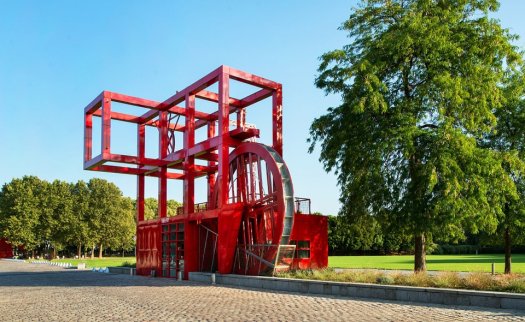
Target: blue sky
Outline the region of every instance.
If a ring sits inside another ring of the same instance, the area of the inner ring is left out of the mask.
[[[337,183],[334,175],[325,173],[318,161],[318,153],[308,154],[308,130],[312,120],[340,102],[336,96],[327,96],[313,85],[319,57],[323,52],[340,47],[347,42],[346,35],[336,29],[348,16],[356,1],[264,1],[6,1],[1,4],[0,35],[0,184],[25,175],[35,175],[47,180],[61,179],[73,182],[100,176],[116,183],[126,195],[135,197],[135,178],[131,176],[84,171],[82,167],[83,147],[83,108],[104,89],[161,101],[223,64],[263,76],[283,84],[284,100],[284,158],[291,172],[296,196],[312,197],[312,209],[327,214],[336,214],[339,208]],[[525,24],[522,15],[525,10],[525,1],[505,0],[496,16],[505,27],[521,37],[517,44],[525,49]],[[263,132],[261,143],[270,133],[263,127],[270,110],[255,111],[251,117],[248,109],[248,121],[260,125]],[[148,180],[147,195],[156,195],[156,182]],[[180,187],[174,186],[170,198],[181,200]],[[197,201],[204,201],[201,194],[197,192]]]

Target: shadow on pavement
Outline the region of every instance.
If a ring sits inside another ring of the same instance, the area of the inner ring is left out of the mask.
[[[200,285],[189,282],[179,282],[174,279],[164,278],[157,278],[100,273],[89,271],[84,271],[68,269],[53,271],[8,271],[0,272],[0,287],[61,287],[72,287],[95,286],[103,287],[110,286],[119,286],[123,287],[130,286],[142,286],[163,287],[189,285]]]

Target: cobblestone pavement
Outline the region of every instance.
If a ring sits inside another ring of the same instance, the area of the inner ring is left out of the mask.
[[[129,321],[133,320],[148,321],[184,320],[273,321],[453,321],[518,320],[525,321],[525,311],[521,311],[430,305],[379,300],[366,300],[302,295],[295,293],[282,293],[227,287],[206,285],[190,282],[179,282],[169,279],[107,274],[73,270],[50,266],[0,260],[0,321]]]

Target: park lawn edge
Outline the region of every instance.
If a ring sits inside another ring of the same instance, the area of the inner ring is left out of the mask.
[[[405,286],[433,288],[460,289],[482,291],[502,292],[517,293],[521,294],[525,293],[525,275],[521,274],[513,274],[507,275],[499,274],[493,275],[486,273],[478,272],[462,274],[455,272],[444,271],[434,275],[430,275],[425,272],[417,273],[401,273],[372,270],[337,272],[332,268],[325,269],[293,271],[277,273],[276,277],[310,280],[372,284]]]

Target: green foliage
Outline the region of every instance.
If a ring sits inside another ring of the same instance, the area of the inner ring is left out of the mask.
[[[494,19],[489,18],[489,12],[497,9],[499,3],[494,0],[435,1],[423,0],[370,0],[354,11],[341,27],[349,35],[350,43],[342,48],[322,54],[316,85],[328,93],[341,94],[342,105],[329,108],[328,113],[314,120],[311,126],[311,153],[318,143],[321,148],[320,160],[327,171],[336,171],[341,189],[342,213],[352,217],[374,216],[381,225],[417,236],[421,235],[445,241],[456,241],[464,238],[464,231],[494,231],[503,212],[505,196],[517,195],[502,163],[500,154],[481,145],[480,141],[494,131],[498,120],[498,112],[507,103],[508,89],[506,75],[517,69],[522,59],[521,54],[511,43],[515,38]]]
[[[38,249],[58,251],[63,249],[67,246],[76,246],[79,254],[83,246],[93,248],[98,247],[100,252],[104,248],[109,248],[121,250],[132,250],[135,244],[136,222],[135,200],[123,196],[119,188],[114,184],[102,179],[92,179],[88,182],[80,181],[74,184],[56,180],[50,183],[33,176],[26,176],[21,179],[13,179],[10,183],[4,184],[0,193],[0,238],[6,238],[14,246],[23,245],[26,250],[30,251]],[[156,217],[157,209],[157,203],[155,199],[149,197],[146,201],[146,210],[152,218]],[[180,204],[170,199],[168,203],[168,214],[176,214],[176,209]]]
[[[153,219],[158,217],[158,206],[157,199],[155,198],[145,198],[145,212],[144,216],[145,220]],[[174,200],[169,199],[167,202],[167,216],[169,217],[176,216],[177,214],[177,208],[181,207],[183,205],[182,204]]]
[[[450,245],[445,244],[441,245],[438,245],[432,253],[433,254],[441,255],[446,254],[446,255],[451,254],[451,255],[458,254],[477,254],[477,251],[478,253],[480,247],[476,245]]]
[[[158,208],[157,199],[155,198],[145,198],[144,203],[145,204],[144,209],[144,216],[145,220],[147,220],[157,218],[158,214]]]
[[[28,250],[34,250],[41,242],[40,237],[48,231],[47,228],[43,234],[40,232],[43,200],[43,191],[45,191],[45,183],[35,176],[25,176],[20,179],[13,179],[10,183],[4,184],[0,193],[0,233],[1,237],[8,239],[11,244],[15,246],[23,245]]]
[[[398,285],[424,287],[451,288],[458,289],[469,289],[487,291],[525,293],[525,276],[521,275],[507,276],[498,275],[494,276],[484,273],[472,273],[465,276],[461,276],[457,273],[451,272],[444,272],[434,275],[429,275],[424,273],[414,274],[408,274],[392,272],[366,271],[349,271],[338,273],[331,269],[307,271],[295,271],[277,274],[279,277],[328,281],[363,283],[373,283],[387,285]]]
[[[112,238],[115,238],[115,234],[118,234],[116,227],[120,227],[120,222],[122,219],[122,214],[126,212],[126,209],[121,209],[122,205],[122,194],[119,188],[114,184],[102,179],[95,178],[90,180],[87,184],[89,191],[88,228],[89,226],[88,238],[90,242],[100,245],[100,249],[110,244]]]
[[[76,266],[80,263],[85,263],[86,267],[90,268],[99,267],[97,268],[106,267],[135,267],[136,263],[135,257],[109,257],[100,259],[99,258],[89,259],[62,259],[52,260],[53,262],[68,263],[72,263],[72,266]]]
[[[339,216],[328,216],[328,241],[330,254],[335,254],[342,255],[360,252],[372,251],[389,253],[407,249],[407,244],[410,240],[409,236],[404,235],[396,231],[388,231],[383,229],[376,219],[372,216],[349,217]]]

